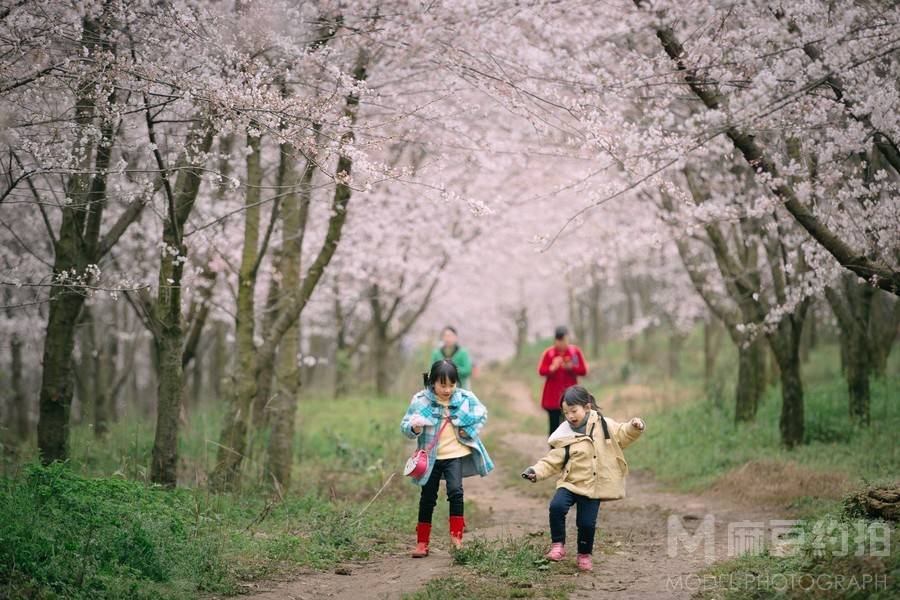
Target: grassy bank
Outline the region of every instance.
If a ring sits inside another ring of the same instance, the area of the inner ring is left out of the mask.
[[[900,427],[900,407],[897,403],[898,381],[894,379],[874,381],[872,387],[872,423],[867,427],[855,425],[847,417],[847,390],[841,380],[808,384],[805,396],[805,443],[788,452],[781,446],[778,424],[781,407],[780,389],[774,387],[767,389],[754,422],[735,425],[732,404],[715,405],[704,398],[647,417],[653,426],[652,435],[647,435],[629,453],[631,464],[651,471],[660,479],[681,488],[702,488],[713,484],[726,473],[749,463],[793,463],[817,472],[844,475],[851,484],[879,481],[900,472],[900,462],[896,434]]]
[[[281,497],[266,488],[262,475],[264,439],[255,440],[256,455],[248,462],[242,491],[214,496],[206,491],[204,475],[215,459],[215,444],[221,415],[213,406],[193,410],[182,434],[182,471],[186,486],[174,491],[161,490],[146,482],[145,459],[152,444],[152,430],[136,418],[119,421],[104,440],[95,440],[88,427],[75,427],[71,462],[44,469],[32,463],[21,465],[6,464],[0,487],[0,598],[194,598],[200,595],[233,595],[241,592],[243,581],[288,575],[298,567],[329,568],[342,561],[392,550],[407,538],[415,519],[414,489],[397,475],[369,508],[365,508],[407,453],[396,426],[407,402],[395,399],[345,399],[340,410],[330,398],[303,398],[298,419],[294,487]]]

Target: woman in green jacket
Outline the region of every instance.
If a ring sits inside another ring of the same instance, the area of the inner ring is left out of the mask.
[[[459,373],[459,388],[470,390],[470,379],[472,372],[472,364],[467,350],[458,345],[458,335],[455,328],[448,325],[442,330],[441,334],[442,346],[433,350],[431,357],[430,364],[445,359],[450,359],[455,365]]]

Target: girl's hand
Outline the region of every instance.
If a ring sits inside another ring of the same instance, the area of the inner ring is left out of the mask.
[[[639,418],[633,418],[631,421],[631,425],[640,431],[643,431],[645,427],[645,424],[643,420]]]
[[[414,427],[418,427],[420,428],[426,426],[431,425],[431,421],[420,414],[416,414],[410,418],[410,425]]]
[[[411,417],[410,422],[411,430],[417,435],[421,433],[424,427],[430,425],[430,421],[421,415],[418,414]]]
[[[531,467],[529,467],[521,474],[522,478],[527,479],[532,482],[536,482],[536,471]]]

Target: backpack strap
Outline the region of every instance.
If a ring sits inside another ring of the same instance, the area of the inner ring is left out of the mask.
[[[603,430],[605,442],[608,444],[611,444],[611,437],[609,432],[608,425],[605,419],[602,414],[598,411],[599,419]]]

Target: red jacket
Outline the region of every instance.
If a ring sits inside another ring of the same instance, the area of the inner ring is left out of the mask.
[[[560,402],[562,394],[567,388],[577,384],[577,377],[587,375],[588,367],[581,350],[577,346],[569,344],[565,351],[561,352],[553,345],[543,353],[538,369],[539,374],[546,378],[543,390],[541,406],[545,409],[551,410],[560,408]],[[572,362],[567,366],[561,366],[551,373],[550,367],[553,360],[558,354]]]

